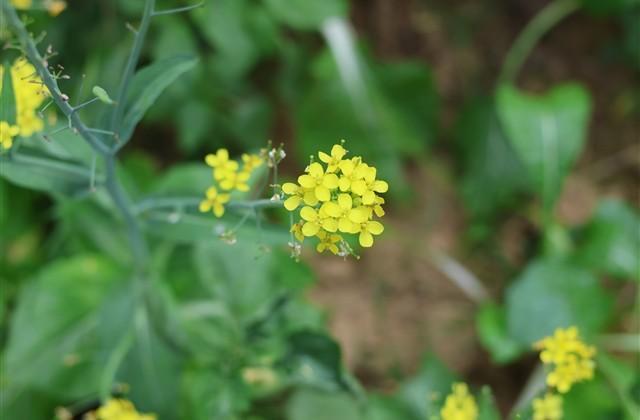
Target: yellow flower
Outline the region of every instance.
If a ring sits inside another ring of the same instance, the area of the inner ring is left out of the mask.
[[[219,184],[222,189],[227,191],[235,189],[239,191],[244,192],[249,191],[248,181],[250,177],[250,174],[246,172],[240,172],[235,171],[231,172],[227,172],[223,178],[219,180]]]
[[[31,7],[32,5],[32,0],[11,0],[12,5],[16,8],[19,9],[27,9]]]
[[[316,162],[309,165],[307,169],[308,174],[302,175],[298,178],[298,181],[301,186],[305,188],[313,189],[316,196],[319,201],[329,201],[331,198],[331,190],[338,188],[338,177],[334,174],[330,173],[326,173],[320,164]]]
[[[263,160],[260,155],[252,154],[246,154],[246,153],[241,156],[243,163],[243,171],[250,173],[255,169],[259,167],[263,164]]]
[[[544,397],[533,399],[533,420],[561,420],[563,416],[563,410],[562,406],[563,402],[562,397],[558,395],[547,393]]]
[[[467,385],[463,383],[455,383],[452,387],[452,392],[447,397],[440,413],[442,420],[476,420],[478,416],[478,408],[473,396],[469,393]]]
[[[238,167],[238,162],[229,159],[229,154],[226,149],[222,148],[217,151],[216,154],[210,154],[206,155],[205,160],[206,164],[214,169],[214,177],[217,181],[227,177],[229,173],[233,173],[237,171]]]
[[[292,183],[286,183],[282,185],[282,191],[289,196],[284,202],[284,206],[287,210],[292,211],[299,207],[303,203],[310,206],[314,206],[318,204],[318,200],[315,195],[312,189],[306,189],[296,184]]]
[[[595,367],[594,357],[596,352],[596,348],[586,345],[581,339],[577,327],[570,327],[566,329],[557,328],[552,336],[546,337],[534,344],[535,348],[541,351],[540,356],[541,361],[545,364],[551,365],[553,368],[547,376],[547,384],[562,393],[568,392],[573,384],[593,378]]]
[[[376,196],[375,193],[383,193],[388,191],[388,184],[384,181],[380,180],[376,180],[376,168],[372,167],[367,167],[364,171],[364,178],[357,180],[352,183],[351,188],[352,192],[362,197],[362,203],[366,205],[371,205],[375,203]]]
[[[302,232],[304,236],[315,236],[321,228],[328,232],[336,232],[338,228],[338,223],[336,219],[332,218],[322,211],[322,206],[318,212],[313,208],[309,206],[306,206],[301,209],[300,214],[301,217],[305,222],[302,227]]]
[[[339,168],[342,176],[339,179],[339,185],[340,191],[345,192],[351,191],[352,185],[355,181],[362,179],[368,165],[363,164],[360,157],[355,157],[349,160],[344,160],[339,163]]]
[[[56,16],[66,9],[67,5],[65,1],[57,0],[51,0],[46,3],[46,7],[50,15],[55,17]]]
[[[302,223],[296,223],[291,226],[290,232],[292,232],[297,240],[302,243],[303,242],[305,237],[302,231]]]
[[[324,203],[322,207],[328,215],[338,220],[338,230],[345,233],[358,233],[354,231],[358,225],[366,222],[368,218],[368,209],[361,207],[353,208],[353,201],[351,195],[342,193],[337,196],[337,203],[332,201]]]
[[[327,173],[331,173],[336,171],[343,157],[346,155],[347,151],[340,145],[337,144],[332,147],[331,152],[331,156],[325,153],[320,151],[318,155],[321,161],[327,164]]]
[[[212,210],[216,217],[220,217],[224,215],[224,204],[230,201],[230,194],[219,194],[216,187],[211,186],[206,192],[206,199],[200,202],[199,209],[202,212],[207,212]]]
[[[328,233],[324,231],[319,231],[317,235],[320,240],[316,247],[317,252],[322,253],[327,249],[335,255],[338,255],[339,249],[336,244],[342,241],[342,237],[337,234]]]
[[[137,411],[135,407],[130,401],[123,399],[110,399],[102,406],[92,413],[94,418],[97,420],[155,420],[156,416],[153,414],[142,414]]]
[[[373,235],[380,235],[384,230],[384,226],[380,222],[374,221],[366,221],[363,223],[356,224],[356,225],[352,233],[359,233],[359,242],[362,247],[370,247],[373,245],[374,241]]]
[[[11,125],[5,121],[0,121],[0,146],[5,149],[9,149],[12,145],[14,137],[18,135],[20,131],[19,127],[15,125]]]

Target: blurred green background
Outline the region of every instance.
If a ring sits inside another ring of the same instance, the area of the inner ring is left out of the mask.
[[[177,57],[197,57],[197,65],[177,78],[155,102],[123,152],[119,176],[134,199],[156,194],[203,194],[210,176],[202,162],[204,155],[224,146],[235,156],[264,148],[268,140],[283,144],[288,155],[280,169],[284,179],[295,179],[313,155],[344,138],[351,153],[364,156],[390,184],[384,235],[356,261],[318,255],[309,246],[299,264],[287,257],[286,215],[270,211],[264,232],[248,225],[233,246],[218,240],[194,221],[215,227],[215,221],[191,214],[193,226],[175,227],[165,219],[144,221],[153,245],[152,270],[157,290],[142,317],[130,302],[137,293],[125,278],[130,256],[121,224],[102,197],[69,197],[55,180],[31,183],[6,165],[0,185],[3,376],[3,412],[16,419],[52,418],[53,407],[67,406],[77,413],[94,404],[117,343],[129,343],[113,375],[141,410],[157,412],[161,419],[425,419],[435,413],[455,377],[493,392],[478,391],[483,420],[511,412],[537,363],[530,344],[561,326],[576,325],[603,352],[602,373],[566,396],[565,412],[568,419],[631,419],[640,402],[638,285],[640,260],[640,2],[633,0],[583,0],[521,57],[524,64],[512,82],[498,83],[506,55],[527,24],[551,3],[544,0],[206,0],[201,8],[185,13],[154,18],[140,66]],[[125,0],[68,1],[68,9],[56,18],[32,11],[32,32],[46,31],[46,41],[59,53],[52,61],[72,77],[60,85],[76,104],[88,99],[95,84],[115,93],[131,42],[144,2]],[[68,160],[88,162],[85,147],[71,132],[53,134],[49,145],[36,135],[26,145]],[[277,372],[277,383],[257,384],[245,379],[248,367]],[[99,127],[101,112],[87,107],[81,117]],[[185,6],[187,2],[158,0],[158,9]],[[120,337],[134,318],[133,339]],[[544,131],[550,119],[556,128]]]

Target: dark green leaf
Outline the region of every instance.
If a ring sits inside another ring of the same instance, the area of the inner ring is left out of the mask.
[[[479,340],[490,353],[493,361],[500,364],[512,361],[520,355],[526,348],[509,336],[507,329],[507,321],[504,307],[491,303],[483,305],[477,313],[476,322],[476,326]]]
[[[457,379],[448,369],[445,365],[432,355],[427,355],[424,359],[423,364],[418,374],[403,385],[399,392],[399,398],[404,401],[411,409],[414,416],[421,419],[428,418],[439,414],[439,403],[450,392],[452,383]]]
[[[510,86],[502,86],[497,91],[497,111],[505,131],[514,149],[526,168],[533,187],[542,199],[546,210],[550,211],[560,193],[564,179],[576,160],[585,142],[591,109],[590,96],[582,86],[574,84],[559,85],[543,96],[535,96],[523,93]]]
[[[613,301],[609,292],[601,286],[597,278],[588,271],[561,261],[539,260],[531,263],[517,279],[509,287],[506,294],[507,324],[509,335],[525,346],[530,346],[536,341],[552,333],[558,327],[577,326],[583,335],[589,337],[599,332],[610,319]]]

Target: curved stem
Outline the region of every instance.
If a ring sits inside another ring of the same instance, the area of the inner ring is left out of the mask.
[[[560,21],[575,11],[579,9],[580,5],[577,0],[556,0],[551,2],[538,13],[527,25],[517,38],[506,55],[498,81],[500,84],[505,83],[512,83],[524,62],[540,39],[552,28]]]

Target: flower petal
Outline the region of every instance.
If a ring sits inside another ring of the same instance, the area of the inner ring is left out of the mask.
[[[374,204],[375,200],[375,194],[373,191],[369,190],[367,190],[362,196],[362,203],[365,205],[370,205]]]
[[[288,183],[284,183],[282,186],[282,191],[286,194],[290,195],[295,194],[299,191],[299,186],[293,183],[289,182]]]
[[[347,152],[341,145],[337,144],[332,147],[331,152],[331,156],[336,159],[340,160],[344,157]]]
[[[331,156],[321,151],[318,154],[319,157],[321,161],[325,163],[329,163],[331,160]]]
[[[322,228],[329,232],[336,232],[338,229],[338,222],[336,219],[332,218],[327,218],[322,221]]]
[[[342,176],[339,180],[339,184],[338,182],[339,187],[342,192],[348,192],[351,188],[351,181],[349,178]]]
[[[346,211],[351,209],[352,207],[353,202],[351,196],[348,194],[339,194],[337,199],[339,207],[344,210]]]
[[[319,163],[315,162],[308,166],[308,174],[314,178],[321,178],[324,173],[322,166]]]
[[[342,212],[340,206],[334,202],[330,201],[324,203],[321,207],[321,211],[325,213],[328,216],[336,218],[341,216]]]
[[[207,154],[205,158],[205,162],[208,166],[212,167],[216,167],[218,164],[218,160],[215,154]]]
[[[306,222],[302,227],[302,231],[303,235],[308,237],[313,236],[315,236],[319,230],[320,226],[317,223],[313,222]]]
[[[339,163],[339,167],[342,172],[345,176],[349,176],[353,171],[355,167],[354,161],[350,160],[345,160],[347,161],[342,161]]]
[[[293,211],[301,204],[302,198],[299,196],[293,196],[291,197],[290,197],[284,201],[284,207],[289,211]]]
[[[305,192],[303,198],[305,204],[310,206],[314,206],[318,204],[318,199],[315,194],[314,190],[310,190]]]
[[[344,217],[339,219],[338,230],[345,233],[350,233],[352,232],[354,227],[352,222],[348,219]]]
[[[348,213],[348,218],[353,222],[358,224],[363,223],[367,221],[369,217],[369,213],[366,207],[359,207],[352,210]]]
[[[202,212],[208,212],[211,208],[211,202],[207,200],[204,200],[200,202],[199,207],[199,211]]]
[[[371,247],[373,244],[373,237],[370,233],[366,231],[361,231],[359,237],[359,242],[362,247]]]
[[[302,187],[307,188],[314,188],[316,185],[316,180],[313,176],[305,174],[298,177],[298,182]]]
[[[322,185],[330,189],[333,189],[338,188],[338,178],[335,174],[330,174],[324,175]]]
[[[318,219],[318,215],[316,211],[313,208],[306,206],[301,209],[300,214],[301,218],[306,221],[310,222],[314,222]]]
[[[328,201],[331,199],[331,195],[329,189],[325,187],[320,185],[315,188],[314,192],[319,201]]]
[[[365,181],[363,180],[358,180],[351,183],[351,191],[358,195],[362,196],[367,190],[367,185]]]
[[[379,222],[375,221],[371,221],[367,223],[366,230],[375,235],[379,235],[380,234],[384,231],[384,226]]]
[[[388,183],[384,181],[380,180],[376,180],[373,185],[373,188],[372,188],[375,192],[384,193],[388,191]]]
[[[215,203],[213,207],[213,211],[216,217],[222,217],[224,213],[224,209],[225,210],[223,205],[219,203]]]

